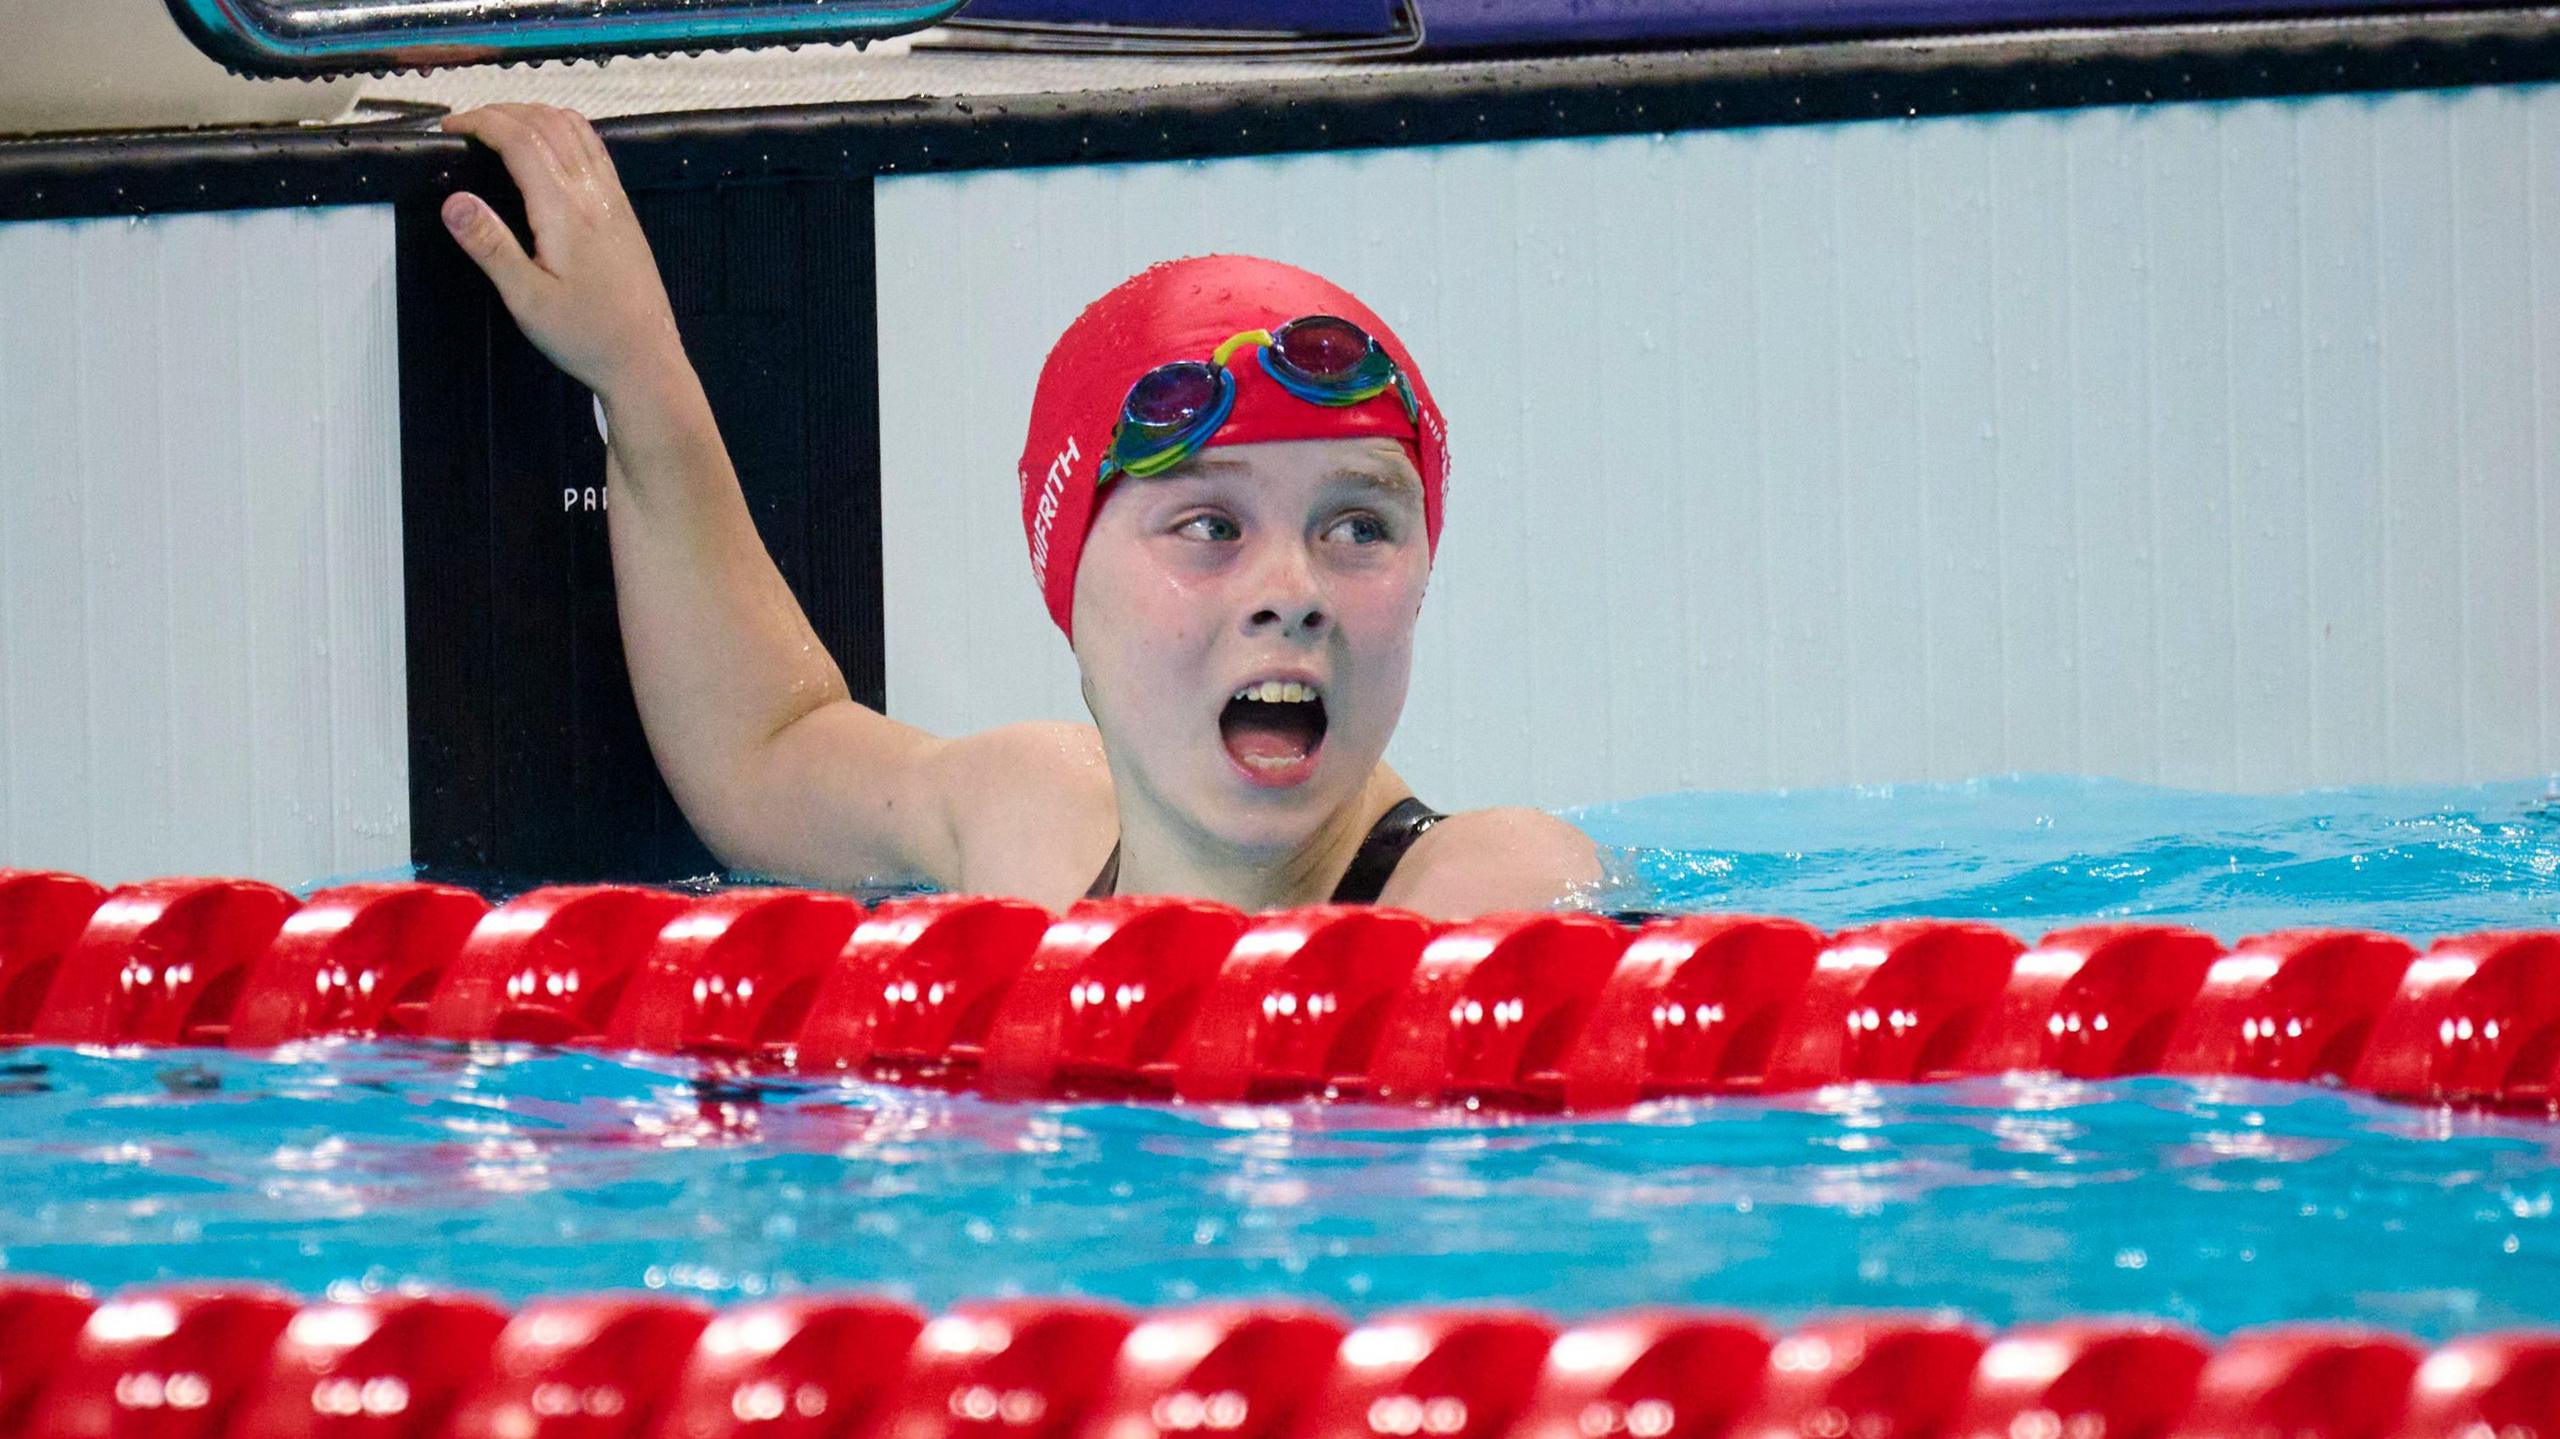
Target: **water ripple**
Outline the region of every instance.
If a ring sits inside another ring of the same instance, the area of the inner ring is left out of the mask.
[[[209,1275],[270,1280],[310,1294],[431,1285],[520,1297],[565,1289],[666,1288],[729,1298],[817,1286],[887,1290],[933,1305],[988,1293],[1074,1293],[1145,1304],[1289,1294],[1360,1312],[1407,1302],[1505,1301],[1577,1313],[1652,1302],[1739,1306],[1782,1317],[1842,1306],[1947,1308],[2004,1324],[2095,1312],[2155,1314],[2217,1330],[2305,1315],[2367,1319],[2436,1335],[2492,1323],[2560,1322],[2560,1134],[2535,1123],[2400,1108],[2324,1088],[2234,1082],[1982,1080],[1919,1088],[1856,1086],[1762,1102],[1678,1101],[1604,1119],[1557,1121],[1336,1107],[1020,1105],[862,1085],[749,1085],[678,1062],[427,1046],[316,1045],[273,1058],[204,1054],[171,1086],[165,1057],[34,1049],[13,1057],[19,1086],[0,1099],[0,1184],[40,1199],[0,1210],[0,1266],[113,1284]]]

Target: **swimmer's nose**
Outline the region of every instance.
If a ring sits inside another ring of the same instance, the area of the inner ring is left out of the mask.
[[[1255,577],[1259,604],[1251,610],[1245,628],[1249,634],[1264,634],[1275,630],[1288,635],[1320,633],[1329,621],[1315,576],[1302,547],[1281,544]]]
[[[1248,623],[1248,631],[1261,632],[1276,628],[1286,633],[1314,633],[1320,631],[1328,619],[1321,609],[1309,607],[1301,611],[1296,610],[1286,611],[1266,608],[1255,612]]]

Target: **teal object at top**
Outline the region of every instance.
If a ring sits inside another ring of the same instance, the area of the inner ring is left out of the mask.
[[[235,71],[258,76],[306,77],[467,64],[530,62],[611,54],[813,43],[860,42],[922,29],[954,14],[965,0],[588,0],[231,0],[166,0],[181,28],[204,51]]]

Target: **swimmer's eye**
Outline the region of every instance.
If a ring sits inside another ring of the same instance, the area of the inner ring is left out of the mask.
[[[1215,514],[1202,514],[1189,517],[1176,526],[1175,533],[1191,539],[1222,543],[1233,542],[1242,539],[1241,527],[1229,517]]]
[[[1346,516],[1336,522],[1328,532],[1328,537],[1340,539],[1356,545],[1383,544],[1393,537],[1385,523],[1375,515],[1363,513]]]

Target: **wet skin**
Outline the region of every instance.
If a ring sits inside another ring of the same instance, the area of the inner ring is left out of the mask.
[[[600,399],[611,420],[608,523],[626,657],[650,746],[687,817],[727,864],[831,885],[924,881],[947,889],[1017,894],[1060,908],[1082,894],[1116,841],[1124,844],[1120,891],[1197,894],[1256,909],[1327,898],[1371,822],[1408,791],[1380,757],[1401,711],[1429,558],[1421,533],[1419,485],[1396,445],[1342,440],[1214,448],[1167,475],[1124,485],[1102,505],[1077,578],[1077,650],[1094,725],[1032,722],[947,739],[859,706],[760,542],[699,380],[686,358],[653,258],[602,143],[582,116],[549,107],[502,104],[451,117],[444,127],[494,148],[522,193],[536,244],[529,254],[481,198],[457,193],[443,210],[456,242],[488,275],[529,340]],[[1492,808],[1453,816],[1415,842],[1381,901],[1450,917],[1563,902],[1599,881],[1596,851],[1578,830],[1538,811]],[[1239,686],[1262,677],[1315,682],[1327,722],[1310,764],[1255,764],[1222,739],[1218,713]]]
[[[1300,441],[1211,448],[1162,477],[1117,483],[1097,514],[1077,577],[1074,616],[1085,697],[1103,738],[1122,820],[1124,881],[1156,888],[1189,869],[1178,852],[1231,856],[1237,865],[1304,874],[1309,884],[1343,867],[1373,818],[1406,792],[1380,765],[1406,698],[1415,626],[1431,569],[1419,479],[1401,445],[1372,439]],[[1259,765],[1238,756],[1222,736],[1220,718],[1239,689],[1277,679],[1317,691],[1325,728],[1305,763]]]

